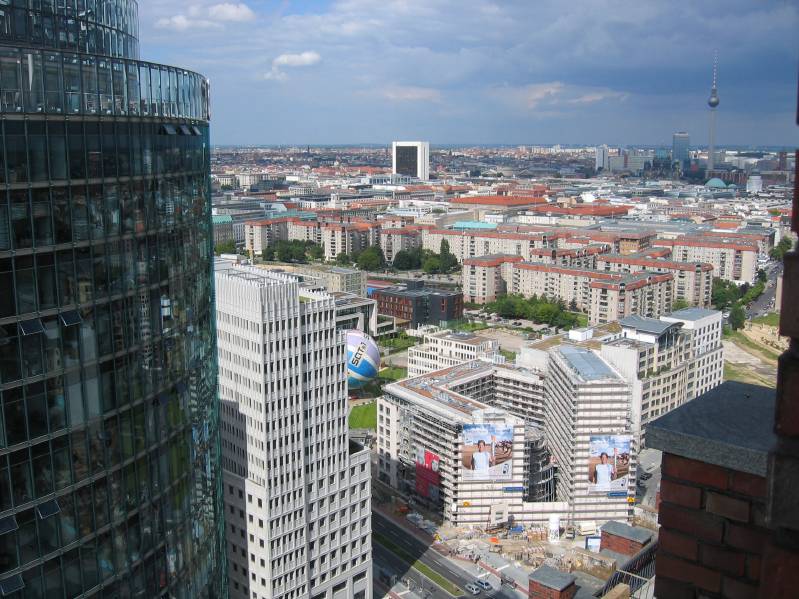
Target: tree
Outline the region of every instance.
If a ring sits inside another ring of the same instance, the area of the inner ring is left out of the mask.
[[[324,252],[323,248],[319,245],[315,243],[311,243],[308,248],[308,256],[313,260],[320,260],[324,259]]]
[[[760,282],[765,283],[767,282],[768,278],[767,274],[765,270],[761,268],[760,267],[757,271],[757,280]]]
[[[362,270],[380,270],[386,267],[386,258],[383,254],[383,250],[378,245],[372,245],[362,251],[358,257],[358,267]]]
[[[745,323],[746,319],[746,314],[744,310],[740,305],[736,304],[730,312],[729,321],[730,326],[733,330],[737,330],[743,327]]]
[[[689,307],[690,305],[687,301],[681,298],[676,300],[675,300],[672,305],[672,311],[678,311]]]
[[[791,239],[784,237],[769,253],[770,257],[775,260],[781,261],[786,253],[792,249],[793,243]]]
[[[446,239],[442,239],[440,246],[439,260],[440,266],[440,272],[447,273],[457,268],[458,262],[456,256],[451,253],[449,244]]]
[[[346,253],[342,252],[336,256],[335,261],[337,265],[342,266],[346,266],[351,264],[350,257]]]
[[[576,298],[572,298],[569,305],[569,309],[574,312],[578,310],[578,307],[577,303]]]
[[[264,261],[275,261],[275,250],[273,246],[268,246],[263,250],[262,257]]]
[[[235,241],[231,240],[221,242],[215,246],[214,251],[216,255],[227,254],[232,254],[236,253],[236,248]]]
[[[422,264],[422,268],[426,274],[433,274],[441,272],[441,262],[439,257],[435,255],[431,255],[426,258]]]

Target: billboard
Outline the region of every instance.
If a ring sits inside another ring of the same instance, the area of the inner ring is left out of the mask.
[[[418,449],[415,462],[415,489],[418,494],[423,497],[435,500],[439,498],[440,475],[439,470],[440,457],[436,454],[426,449]]]
[[[512,476],[513,430],[512,426],[501,424],[469,424],[463,426],[462,443],[462,465],[463,479],[475,481],[497,481],[510,480]]]
[[[589,492],[605,494],[616,493],[626,496],[630,468],[631,440],[631,435],[593,435],[588,438],[590,443],[588,467]]]

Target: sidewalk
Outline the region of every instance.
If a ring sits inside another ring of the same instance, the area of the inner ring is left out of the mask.
[[[430,535],[409,523],[406,518],[400,517],[389,511],[378,507],[372,508],[392,521],[413,537],[430,546],[448,560],[461,569],[473,575],[477,578],[484,578],[489,574],[493,575],[498,580],[488,580],[493,583],[500,584],[502,575],[513,579],[515,588],[527,598],[529,587],[529,573],[515,566],[500,556],[493,554],[489,554],[476,563],[471,560],[453,555],[441,550],[442,545],[434,540]]]

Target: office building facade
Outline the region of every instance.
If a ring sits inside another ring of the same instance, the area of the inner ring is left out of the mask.
[[[347,412],[346,349],[344,333],[336,329],[334,296],[302,286],[296,277],[253,267],[219,264],[216,277],[219,378],[227,545],[231,599],[367,599],[371,598],[370,492],[369,451],[348,438]]]
[[[678,163],[681,169],[685,167],[689,160],[690,154],[689,155],[690,139],[688,133],[682,132],[677,132],[673,134],[672,147],[672,163]]]
[[[223,547],[214,334],[207,80],[196,73],[138,61],[137,3],[131,0],[94,0],[89,11],[70,2],[15,3],[0,10],[0,118],[5,151],[0,173],[3,194],[0,203],[0,394],[4,410],[0,446],[0,594],[5,597],[227,597]]]
[[[417,141],[409,142],[395,141],[392,145],[392,174],[403,175],[417,178],[424,181],[429,180],[429,165],[430,157],[429,142]]]

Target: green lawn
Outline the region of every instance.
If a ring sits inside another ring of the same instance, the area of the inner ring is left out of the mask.
[[[407,563],[449,594],[457,597],[463,595],[463,590],[425,564],[420,561],[415,559],[403,549],[379,533],[372,532],[373,540],[392,552],[398,557]]]
[[[580,312],[569,312],[577,317],[578,321],[577,320],[576,328],[582,328],[587,327],[589,322],[588,315]]]
[[[471,332],[482,330],[489,328],[488,325],[482,322],[470,322],[462,321],[464,322],[454,323],[455,322],[448,323],[448,328],[454,331]]]
[[[516,353],[508,350],[501,349],[500,352],[508,361],[515,361],[516,357]]]
[[[724,374],[723,372],[724,381],[734,381],[746,383],[751,383],[751,379],[744,371],[733,364],[725,361],[724,366]]]
[[[754,318],[752,322],[765,325],[777,327],[779,326],[780,317],[779,313],[770,313],[765,316]]]
[[[384,348],[388,348],[390,353],[393,353],[404,350],[416,344],[417,340],[402,333],[396,337],[387,339],[382,339],[377,343]]]
[[[739,331],[729,331],[728,335],[725,336],[730,339],[740,346],[749,350],[754,353],[759,354],[771,360],[777,361],[779,358],[779,353],[762,346],[754,342],[744,335]]]
[[[376,401],[371,403],[357,406],[352,409],[349,416],[349,428],[358,429],[369,429],[376,430],[377,418],[377,405]]]
[[[406,367],[404,368],[393,366],[389,366],[380,371],[378,375],[379,378],[389,382],[394,381],[402,380],[408,376]]]

